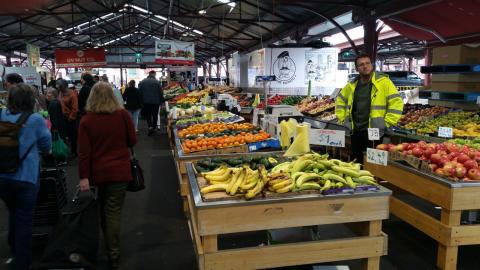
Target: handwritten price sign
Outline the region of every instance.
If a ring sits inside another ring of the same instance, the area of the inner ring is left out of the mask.
[[[453,136],[453,129],[449,127],[439,127],[438,132],[438,136],[441,137],[448,138],[452,138]]]
[[[380,133],[378,128],[368,128],[368,139],[371,140],[380,140]]]
[[[386,151],[369,148],[367,148],[367,162],[379,165],[387,166],[388,164],[388,152]]]
[[[310,144],[315,145],[320,145],[338,147],[345,147],[345,131],[336,130],[320,129],[310,129],[310,134],[309,141],[310,139]]]

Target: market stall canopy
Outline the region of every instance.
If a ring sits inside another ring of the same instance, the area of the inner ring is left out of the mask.
[[[390,27],[404,36],[416,40],[426,40],[428,44],[436,45],[475,42],[480,42],[480,26],[479,22],[480,16],[480,0],[444,0],[442,1],[434,1],[433,3],[389,17],[384,20]]]

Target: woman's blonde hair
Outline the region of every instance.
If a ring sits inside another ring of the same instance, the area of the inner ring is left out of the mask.
[[[114,94],[111,84],[104,82],[97,82],[92,88],[88,99],[86,105],[86,111],[96,113],[105,113],[109,114],[114,112],[123,108],[118,102]]]

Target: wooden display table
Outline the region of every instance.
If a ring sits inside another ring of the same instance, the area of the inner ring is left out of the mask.
[[[273,154],[283,155],[284,151],[256,152],[248,152],[248,149],[246,145],[241,147],[229,148],[222,149],[226,152],[222,153],[218,150],[202,151],[197,153],[185,154],[182,149],[180,141],[177,131],[173,125],[173,133],[175,144],[173,149],[175,162],[178,178],[180,190],[180,194],[184,200],[184,204],[183,206],[185,214],[188,214],[188,207],[187,194],[189,193],[189,189],[187,184],[188,178],[186,167],[186,163],[195,161],[206,158],[218,157],[221,158],[235,157],[242,156],[246,154],[250,156],[255,156]],[[236,153],[235,151],[240,151]]]
[[[480,209],[480,183],[468,183],[453,182],[437,176],[421,172],[410,167],[396,162],[389,162],[389,166],[382,166],[369,163],[365,163],[365,169],[370,171],[376,176],[387,181],[392,185],[425,200],[441,207],[441,219],[439,220],[427,214],[408,203],[404,202],[393,196],[391,197],[390,208],[391,213],[423,232],[434,239],[439,243],[437,258],[437,266],[442,269],[447,270],[455,270],[457,263],[458,247],[464,245],[476,245],[480,244],[480,225],[460,225],[461,221],[461,214],[462,210],[469,210]]]
[[[234,199],[226,201],[204,202],[199,191],[197,180],[191,163],[187,163],[187,169],[189,190],[188,201],[191,213],[189,224],[198,261],[199,269],[259,269],[357,259],[363,259],[362,269],[378,270],[381,256],[387,254],[387,237],[381,230],[382,219],[388,219],[389,211],[389,198],[392,192],[382,187],[379,191],[373,191],[361,193],[324,196],[320,194],[298,194],[292,193],[290,197],[260,198],[249,201],[242,199]],[[355,237],[314,241],[301,242],[221,250],[218,249],[218,235],[233,233],[329,224],[342,224],[347,223],[359,226]]]

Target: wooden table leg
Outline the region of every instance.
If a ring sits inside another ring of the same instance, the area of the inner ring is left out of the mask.
[[[456,270],[458,251],[458,246],[445,246],[439,243],[438,247],[437,260],[437,266],[444,270]],[[451,226],[456,226],[460,225],[461,217],[461,211],[450,211],[447,209],[442,209],[441,216],[441,222],[446,225]]]
[[[365,235],[372,236],[378,236],[382,234],[381,227],[382,227],[382,223],[381,219],[376,221],[372,221],[368,222],[368,224],[365,228]],[[383,255],[384,254],[379,254],[381,255],[377,257],[373,257],[367,258],[362,260],[362,270],[376,270],[380,269],[380,256]]]
[[[218,240],[217,235],[209,235],[207,236],[203,236],[202,239],[204,252],[207,253],[217,252],[218,250]]]

